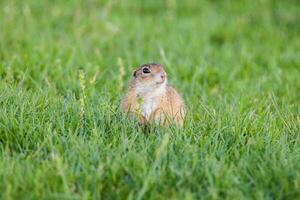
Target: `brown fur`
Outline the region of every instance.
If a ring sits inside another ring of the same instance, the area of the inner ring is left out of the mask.
[[[174,123],[181,126],[183,125],[185,114],[185,110],[183,101],[179,94],[170,85],[165,85],[162,93],[159,93],[159,95],[154,97],[152,101],[155,103],[156,107],[150,114],[149,116],[143,116],[141,112],[141,105],[148,97],[152,91],[152,86],[150,86],[151,91],[148,94],[147,92],[141,93],[138,92],[137,87],[141,85],[150,83],[155,82],[154,76],[158,74],[162,74],[166,76],[166,74],[160,64],[148,64],[140,67],[134,71],[133,78],[128,89],[127,93],[123,99],[121,103],[121,107],[122,111],[128,113],[132,117],[137,117],[140,123],[144,124],[154,122],[165,125],[165,124]],[[151,75],[144,76],[142,70],[144,66],[148,66],[151,70]],[[155,91],[156,83],[153,87],[154,87],[153,91]],[[160,83],[157,84],[158,86]]]

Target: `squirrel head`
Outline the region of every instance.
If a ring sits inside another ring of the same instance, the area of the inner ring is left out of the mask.
[[[134,69],[133,78],[134,83],[138,86],[152,88],[154,89],[167,83],[167,75],[163,68],[160,64],[153,63],[147,64],[142,65],[135,70]]]

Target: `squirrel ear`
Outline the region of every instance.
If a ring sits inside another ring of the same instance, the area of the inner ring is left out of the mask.
[[[137,70],[134,70],[133,75],[135,78],[137,75]]]

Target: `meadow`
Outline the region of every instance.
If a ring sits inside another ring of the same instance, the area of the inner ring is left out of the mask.
[[[37,0],[0,0],[0,199],[300,199],[300,3],[296,0],[211,1],[185,0],[146,1],[132,0],[79,1]],[[157,62],[163,65],[168,74],[170,84],[178,90],[185,100],[188,111],[184,128],[151,126],[148,132],[119,112],[119,104],[135,67],[148,62]]]

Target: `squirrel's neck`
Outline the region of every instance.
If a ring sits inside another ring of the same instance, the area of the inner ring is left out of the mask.
[[[136,94],[141,97],[144,98],[155,98],[161,96],[165,93],[166,89],[166,82],[157,86],[138,85],[137,84],[136,90]]]

